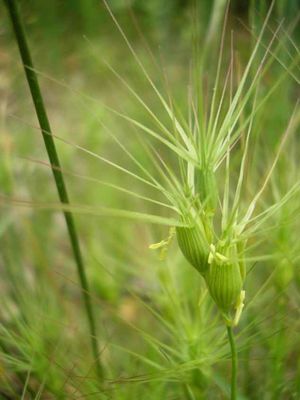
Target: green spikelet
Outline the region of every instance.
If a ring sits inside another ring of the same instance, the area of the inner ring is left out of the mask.
[[[210,293],[217,305],[224,314],[229,315],[233,312],[236,307],[241,291],[242,291],[244,278],[240,263],[237,260],[237,251],[236,246],[232,246],[229,250],[225,251],[223,249],[223,255],[215,250],[214,245],[209,257],[209,271],[206,277],[206,282]]]
[[[236,263],[231,263],[225,264],[218,262],[213,262],[210,267],[209,273],[207,277],[207,284],[211,295],[220,309],[226,313],[230,312],[234,308],[236,304],[241,291],[243,283],[241,278],[239,265]]]
[[[176,231],[178,244],[183,254],[193,267],[195,267],[201,275],[205,276],[208,270],[209,243],[207,241],[205,236],[201,230],[201,227],[195,226],[191,228],[177,227]]]

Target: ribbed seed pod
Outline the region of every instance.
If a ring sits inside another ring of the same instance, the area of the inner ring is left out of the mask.
[[[213,261],[209,269],[209,273],[207,274],[206,281],[211,295],[220,309],[227,313],[231,311],[235,306],[237,302],[239,296],[242,289],[243,283],[240,273],[240,266],[236,263],[221,263]]]
[[[198,226],[196,226],[191,228],[179,227],[176,228],[177,238],[178,244],[183,254],[193,267],[195,267],[204,277],[207,272],[209,266],[208,261],[209,249],[209,245],[205,237]]]
[[[206,211],[213,214],[216,208],[218,200],[218,193],[216,180],[214,172],[209,168],[205,168],[196,171],[196,190],[198,194],[199,192],[200,199],[203,204]]]
[[[206,277],[206,281],[211,295],[220,309],[224,312],[227,313],[231,312],[235,308],[243,286],[244,279],[243,272],[241,269],[241,263],[237,262],[237,250],[235,245],[229,250],[225,251],[225,255],[216,252],[211,258],[210,261],[209,271]]]

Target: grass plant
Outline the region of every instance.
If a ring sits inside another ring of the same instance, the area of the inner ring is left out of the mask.
[[[13,370],[13,377],[5,372],[5,390],[17,395],[23,389],[24,397],[48,395],[57,398],[83,398],[147,399],[182,398],[190,400],[205,398],[255,399],[298,398],[299,363],[292,359],[293,352],[299,354],[297,339],[299,308],[298,248],[297,243],[300,181],[296,166],[300,112],[295,86],[299,83],[299,49],[293,37],[296,18],[288,27],[273,14],[281,8],[275,0],[262,16],[253,1],[250,15],[253,28],[245,49],[228,29],[230,8],[224,1],[214,1],[205,36],[199,25],[200,3],[193,10],[193,43],[186,53],[193,54],[187,69],[184,53],[182,70],[176,70],[171,62],[166,67],[149,45],[141,50],[132,43],[107,1],[103,0],[103,4],[131,60],[130,66],[114,65],[99,54],[97,42],[86,38],[85,45],[94,64],[114,82],[104,101],[33,67],[24,61],[26,72],[62,89],[69,103],[74,100],[82,113],[89,116],[104,142],[95,144],[95,136],[70,137],[40,124],[46,143],[56,144],[64,154],[70,154],[70,164],[65,168],[50,157],[50,164],[30,156],[19,161],[38,170],[52,170],[55,177],[67,179],[80,202],[69,204],[63,196],[61,203],[11,196],[2,196],[3,206],[21,214],[26,208],[38,213],[63,211],[68,217],[77,212],[87,256],[93,296],[84,285],[83,292],[96,310],[101,309],[101,334],[96,338],[92,322],[93,345],[100,340],[105,377],[99,390],[99,381],[88,372],[93,364],[82,350],[86,345],[79,312],[73,304],[76,294],[65,295],[54,278],[47,289],[41,284],[48,281],[47,257],[41,257],[42,272],[30,279],[25,275],[20,279],[29,285],[18,284],[18,271],[23,260],[13,259],[9,251],[14,235],[10,222],[3,228],[10,244],[5,252],[6,262],[14,267],[6,269],[8,288],[5,323],[0,333],[0,341],[5,367]],[[63,282],[77,292],[77,288],[65,269]],[[286,100],[283,112],[278,105],[279,94]],[[33,290],[36,301],[23,300]],[[79,185],[89,188],[83,196],[78,189]],[[231,376],[229,380],[226,366],[231,359]],[[287,340],[287,326],[294,336]],[[19,382],[13,393],[11,381]],[[48,316],[40,325],[40,315]]]

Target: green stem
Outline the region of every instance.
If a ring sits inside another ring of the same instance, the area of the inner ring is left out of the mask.
[[[236,400],[237,398],[237,371],[238,361],[237,354],[233,332],[233,330],[231,326],[227,326],[227,332],[231,350],[231,359],[232,363],[231,376],[231,400]]]
[[[18,45],[30,91],[41,130],[47,153],[52,167],[52,171],[60,200],[64,204],[69,204],[69,200],[66,187],[60,166],[59,158],[57,153],[43,99],[36,74],[34,68],[31,56],[21,18],[15,0],[3,0],[7,6]],[[103,372],[99,358],[99,351],[96,332],[96,326],[92,306],[89,295],[89,288],[79,244],[76,227],[72,214],[65,210],[64,215],[74,257],[76,264],[80,283],[82,290],[82,294],[89,325],[91,340],[91,345],[97,374],[99,378],[103,378]]]

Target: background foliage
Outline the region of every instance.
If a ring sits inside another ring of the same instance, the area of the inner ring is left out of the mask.
[[[0,188],[1,193],[0,240],[1,303],[0,310],[0,397],[12,399],[77,399],[81,398],[146,399],[222,399],[228,396],[228,370],[230,354],[223,325],[199,275],[184,260],[175,242],[170,246],[166,260],[162,261],[147,246],[168,236],[168,228],[124,219],[97,216],[97,207],[103,205],[169,216],[156,204],[149,204],[142,199],[132,198],[98,181],[105,181],[150,196],[152,191],[83,150],[87,149],[136,172],[136,167],[116,143],[111,134],[115,135],[153,175],[157,173],[142,143],[140,132],[108,111],[109,106],[146,124],[151,123],[147,115],[106,64],[117,70],[164,121],[165,115],[127,48],[106,9],[98,0],[21,1],[20,5],[54,133],[63,140],[56,140],[72,204],[89,206],[91,211],[76,214],[99,332],[101,355],[107,373],[103,390],[95,378],[80,290],[61,212],[40,208],[41,204],[57,204],[57,197],[5,7],[1,3],[0,60]],[[253,243],[259,250],[260,259],[248,253],[247,303],[237,335],[240,362],[239,377],[240,399],[296,399],[300,397],[299,306],[299,198],[294,198],[273,220],[261,243]],[[172,96],[185,114],[193,40],[204,43],[214,6],[224,12],[225,1],[195,1],[171,0],[110,0],[109,5],[144,64],[160,89],[165,91],[165,71]],[[249,165],[248,198],[255,192],[256,184],[270,163],[295,106],[299,86],[293,76],[288,75],[266,103],[254,122],[254,139]],[[236,1],[231,1],[225,47],[226,58],[230,59],[232,30],[237,64],[244,67],[270,4],[266,1]],[[288,38],[282,33],[283,46],[278,56],[286,66],[299,56],[299,27],[295,23],[299,14],[298,2],[277,0],[267,34],[270,38],[275,27],[284,18],[283,33],[295,26]],[[287,143],[264,200],[268,205],[277,199],[298,179],[299,137],[297,133]],[[219,40],[222,23],[221,17],[214,29],[204,81],[211,85],[218,58]],[[286,70],[276,61],[262,80],[260,96],[269,91]],[[233,175],[243,146],[241,142],[233,158]],[[162,157],[172,164],[173,160],[162,146],[156,145]],[[29,202],[20,206],[18,199]],[[222,188],[222,171],[218,179]]]

